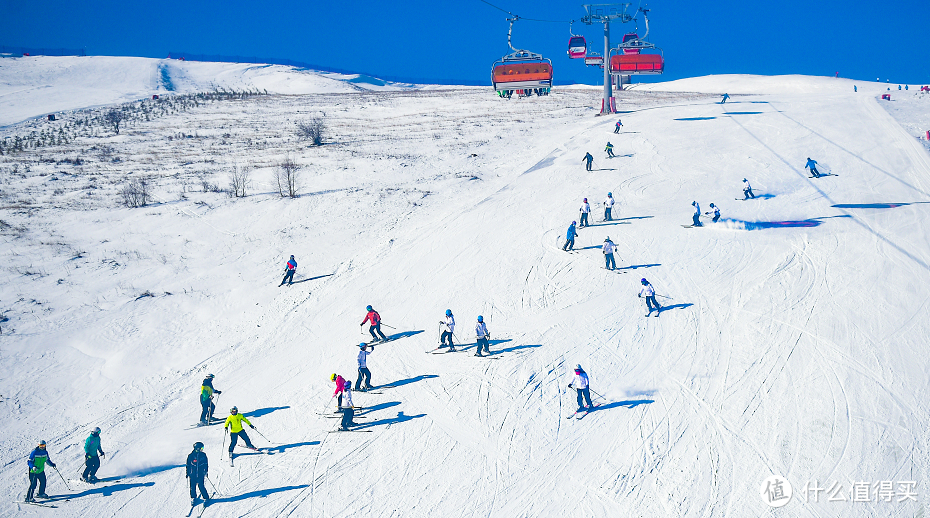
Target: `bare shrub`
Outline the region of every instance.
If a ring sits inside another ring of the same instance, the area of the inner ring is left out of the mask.
[[[129,180],[123,187],[120,192],[123,201],[123,205],[130,208],[144,207],[148,203],[150,195],[149,188],[149,183],[145,178]]]
[[[278,166],[276,173],[276,177],[277,185],[280,196],[286,197],[296,198],[298,189],[298,174],[301,167],[288,156]]]
[[[300,140],[308,140],[315,146],[321,145],[326,131],[326,127],[322,118],[315,118],[305,122],[297,123],[297,135]]]
[[[249,165],[242,166],[236,165],[229,174],[229,189],[227,192],[230,197],[245,197],[251,185],[251,166]]]
[[[210,181],[209,173],[204,172],[197,174],[201,184],[202,192],[222,192],[222,189],[216,184]]]
[[[106,124],[113,128],[116,134],[119,134],[119,127],[121,122],[125,120],[125,116],[123,112],[116,109],[112,109],[106,113],[104,117]]]

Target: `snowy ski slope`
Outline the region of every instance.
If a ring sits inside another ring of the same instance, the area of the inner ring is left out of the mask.
[[[7,321],[0,324],[0,484],[10,492],[0,516],[37,516],[53,511],[15,503],[26,491],[26,456],[41,438],[67,478],[76,478],[88,429],[100,425],[106,457],[98,476],[120,478],[103,487],[77,487],[57,516],[185,516],[190,509],[183,464],[193,441],[204,441],[218,495],[202,516],[297,517],[388,516],[909,517],[927,514],[930,334],[930,154],[878,103],[885,86],[829,78],[721,76],[644,86],[619,94],[623,131],[613,135],[614,117],[595,117],[596,90],[563,88],[547,98],[501,101],[488,88],[360,92],[334,80],[331,89],[220,102],[58,148],[0,157],[0,310]],[[355,393],[367,433],[329,433],[339,421],[319,416],[332,395],[331,372],[354,379],[359,329],[367,303],[404,337],[378,347],[368,359],[379,394]],[[249,433],[270,455],[242,452],[233,468],[221,459],[222,428],[196,428],[200,381],[215,373],[219,417],[236,404],[272,443]],[[476,315],[485,315],[496,360],[462,353],[431,355],[445,308],[455,312],[459,341],[469,344]],[[143,88],[144,77],[99,76],[70,107],[112,102]],[[566,387],[577,362],[589,373],[601,407],[580,420],[565,420],[574,410],[574,394]],[[253,188],[244,200],[201,190],[200,177],[223,185],[226,171],[237,164],[254,166]],[[299,111],[325,114],[333,137],[321,148],[307,148],[292,136]],[[280,199],[272,182],[275,165],[287,155],[303,165],[301,198]],[[119,207],[117,193],[125,178],[152,177],[156,203],[138,210]],[[772,511],[758,495],[763,479],[774,474],[788,478],[795,494],[788,506]],[[595,206],[593,227],[581,230],[574,254],[561,251],[561,241],[584,196]],[[690,229],[691,201],[721,206],[723,222]],[[651,280],[667,310],[648,319],[638,294],[640,277]],[[846,502],[804,500],[803,486],[839,484]],[[608,235],[618,246],[618,272],[605,272],[599,246]],[[298,258],[297,284],[276,288],[289,254]],[[851,502],[853,482],[875,483],[871,502]],[[601,222],[600,203],[610,190],[618,201],[612,222]],[[803,167],[810,156],[836,175],[812,180]],[[46,79],[28,86],[31,106],[56,105],[39,88]],[[914,500],[897,501],[900,481],[916,481]],[[895,482],[892,502],[875,501],[882,480]],[[742,178],[750,179],[758,199],[740,202]],[[56,473],[49,472],[49,495],[68,494]],[[580,161],[587,150],[597,158],[590,174]],[[40,159],[82,156],[81,166]],[[930,112],[930,101],[914,98],[913,110]],[[605,142],[613,142],[617,159],[604,158]],[[114,94],[96,92],[95,83],[111,83]]]

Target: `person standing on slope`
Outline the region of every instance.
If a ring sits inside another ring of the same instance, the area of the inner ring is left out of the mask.
[[[725,102],[731,97],[726,93],[722,95],[722,99],[720,104],[725,104]]]
[[[567,231],[566,236],[566,242],[564,246],[563,245],[563,250],[567,251],[569,250],[573,250],[575,237],[578,235],[576,231],[576,222],[572,221]]]
[[[99,427],[95,427],[85,441],[84,447],[86,467],[81,476],[82,481],[95,484],[98,480],[96,474],[101,464],[100,457],[106,457],[102,449],[100,436],[101,430]]]
[[[616,249],[616,245],[612,242],[608,236],[605,240],[602,247],[602,251],[605,257],[605,268],[609,270],[616,270],[616,265],[614,256],[614,252]]]
[[[587,198],[584,198],[582,205],[579,210],[580,210],[580,228],[583,228],[587,226],[590,226],[588,221],[589,215],[591,211]]]
[[[753,192],[750,184],[746,178],[742,180],[744,185],[743,189],[744,195],[744,200],[747,200],[751,198],[756,198]]]
[[[654,309],[657,313],[663,308],[657,302],[655,296],[655,291],[652,285],[645,278],[641,278],[641,283],[643,287],[638,296],[641,298],[645,296],[648,312],[646,316],[649,317]]]
[[[692,205],[695,211],[693,215],[693,227],[701,227],[702,225],[699,219],[701,213],[699,203],[693,200]]]
[[[296,271],[297,264],[294,255],[291,255],[288,261],[287,261],[285,274],[279,287],[286,283],[290,286],[293,282],[293,278]]]
[[[582,161],[586,161],[586,170],[588,171],[592,171],[592,165],[594,158],[589,152],[586,152],[586,154],[584,157]]]
[[[344,388],[345,397],[340,405],[343,413],[341,424],[341,431],[347,431],[351,425],[352,426],[357,425],[353,421],[355,412],[352,400],[351,382],[347,380],[345,383]]]
[[[338,397],[337,404],[337,408],[341,410],[343,398],[345,379],[340,375],[333,373],[330,380],[335,382],[336,388],[334,392],[333,397]]]
[[[449,352],[455,352],[453,341],[455,322],[454,316],[451,311],[451,309],[447,309],[445,313],[445,320],[440,322],[440,324],[442,331],[440,339],[441,339],[440,349],[441,348],[446,346],[446,340],[448,339]]]
[[[367,312],[366,316],[360,326],[363,326],[366,322],[370,322],[371,324],[369,331],[372,337],[374,342],[387,340],[387,339],[380,329],[381,325],[381,318],[377,311],[376,312],[370,304],[366,308]]]
[[[44,471],[46,463],[55,468],[56,464],[48,457],[46,441],[41,440],[36,449],[31,452],[28,461],[30,485],[25,500],[27,502],[35,502],[35,497],[46,499],[50,497],[45,493],[46,483],[46,477]],[[38,484],[38,494],[34,493]]]
[[[818,178],[822,176],[819,172],[816,167],[817,163],[816,161],[808,157],[805,167],[806,168],[810,169],[811,173],[813,177]]]
[[[604,202],[605,211],[604,214],[604,221],[612,221],[612,209],[615,203],[615,201],[612,196],[612,192],[608,192],[607,198]]]
[[[612,158],[616,156],[614,155],[613,150],[613,145],[609,142],[608,142],[605,148],[605,150],[607,153],[608,158]]]
[[[618,120],[616,124],[615,123],[615,128],[614,132],[615,134],[619,133],[621,127],[623,126],[621,120]]]
[[[208,374],[202,382],[200,400],[202,407],[202,413],[200,419],[200,424],[209,424],[215,419],[213,415],[215,409],[215,405],[213,402],[213,394],[221,394],[221,391],[214,389],[212,383],[214,378],[214,374]]]
[[[239,438],[243,440],[247,448],[257,450],[253,445],[245,431],[242,423],[245,422],[250,428],[255,429],[254,425],[242,414],[239,413],[237,407],[233,406],[230,410],[230,416],[228,416],[225,423],[224,430],[229,432],[230,436],[230,445],[228,451],[230,455],[230,461],[233,457],[233,451]]]
[[[590,395],[589,381],[589,377],[579,364],[574,368],[574,378],[568,387],[576,390],[577,402],[579,409],[575,412],[581,412],[586,408],[584,403],[587,403],[587,408],[592,408],[593,406]]]
[[[483,356],[482,351],[487,354],[489,354],[489,340],[490,336],[487,328],[484,322],[483,316],[478,315],[475,329],[476,335],[476,341],[477,347],[476,356]]]
[[[368,390],[372,388],[370,383],[371,379],[371,373],[367,366],[367,356],[372,353],[375,345],[371,345],[371,351],[368,350],[369,345],[363,342],[358,345],[360,349],[357,360],[358,362],[358,377],[356,383],[355,389],[361,391]],[[362,384],[364,377],[364,387]]]
[[[186,465],[186,477],[189,481],[191,500],[191,506],[195,505],[197,498],[197,489],[199,488],[200,494],[205,502],[209,501],[210,497],[205,487],[204,482],[208,474],[208,460],[206,454],[203,452],[204,444],[198,441],[193,444],[193,451],[188,455]]]
[[[709,207],[714,210],[704,213],[707,215],[711,214],[711,211],[714,215],[714,216],[712,220],[713,223],[715,223],[719,220],[720,216],[720,212],[719,207],[715,206],[715,204],[714,203],[710,203]]]

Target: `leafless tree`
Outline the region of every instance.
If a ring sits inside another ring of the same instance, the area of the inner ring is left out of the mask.
[[[114,109],[109,110],[104,117],[105,122],[112,127],[116,134],[119,134],[119,127],[121,122],[125,119],[125,115],[120,110]]]
[[[276,177],[279,194],[283,197],[288,196],[286,197],[297,198],[298,182],[298,174],[301,167],[288,156],[278,166]]]
[[[251,165],[241,166],[236,164],[229,174],[229,179],[230,187],[228,193],[231,197],[245,197],[251,185]]]
[[[143,207],[148,203],[149,197],[149,185],[145,178],[129,180],[123,187],[120,193],[123,200],[123,205],[129,208]]]
[[[318,146],[322,144],[326,128],[325,124],[322,118],[314,118],[307,122],[298,123],[297,128],[297,137],[303,140],[310,140],[313,146]]]

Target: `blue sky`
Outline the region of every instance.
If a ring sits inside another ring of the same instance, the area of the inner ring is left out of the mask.
[[[165,57],[169,51],[282,58],[375,74],[416,78],[486,80],[493,62],[508,51],[506,14],[476,0],[418,1],[294,2],[181,2],[174,0],[157,2],[30,0],[3,0],[0,4],[0,45],[85,48],[88,54]],[[882,3],[786,0],[781,2],[729,1],[707,3],[655,0],[650,3],[651,41],[665,50],[667,69],[661,80],[720,73],[839,75],[859,79],[930,84],[930,3],[923,1]],[[569,24],[520,21],[514,29],[515,46],[541,53],[552,59],[557,80],[596,84],[601,72],[566,57]],[[583,16],[582,4],[562,1],[488,0],[523,17],[566,21]],[[575,31],[602,45],[602,27],[575,23]],[[614,42],[635,26],[631,23],[612,25]],[[633,1],[631,12],[641,3]]]

